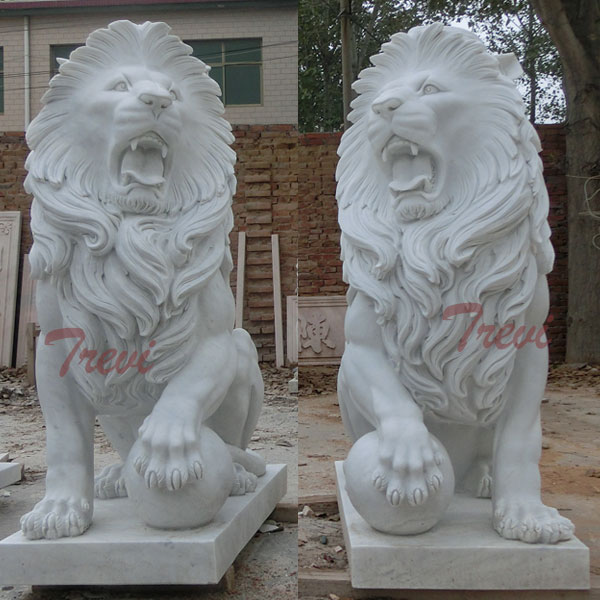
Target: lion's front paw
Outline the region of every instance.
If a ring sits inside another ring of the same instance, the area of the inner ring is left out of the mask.
[[[123,463],[118,463],[106,467],[95,477],[94,484],[94,494],[96,498],[103,499],[108,499],[122,497],[126,497],[127,493],[125,480],[122,475]]]
[[[439,467],[442,461],[442,455],[436,442],[430,435],[423,423],[412,419],[400,419],[396,421],[389,421],[384,424],[379,432],[380,436],[379,449],[379,467],[372,476],[372,483],[377,489],[386,494],[388,501],[393,505],[398,505],[405,500],[411,506],[423,505],[430,495],[437,493],[443,481],[443,476]]]
[[[254,492],[256,489],[258,479],[256,475],[248,471],[241,465],[237,463],[234,463],[235,474],[235,478],[231,493],[232,496],[243,495],[247,493]]]
[[[492,484],[493,482],[491,470],[491,463],[490,459],[485,459],[481,458],[476,460],[467,473],[464,482],[464,488],[471,493],[474,497],[481,498],[492,498]]]
[[[20,521],[22,533],[29,539],[56,539],[62,537],[74,537],[82,534],[90,527],[92,520],[92,504],[84,499],[76,499],[71,497],[60,499],[44,499],[37,504],[32,511],[24,515]]]
[[[141,444],[133,447],[138,449],[138,455],[133,457],[133,464],[136,471],[143,477],[148,488],[162,487],[171,490],[175,490],[183,488],[190,478],[201,479],[203,471],[199,441],[194,422],[169,415],[165,418],[152,412],[146,419],[139,432]]]
[[[506,500],[500,499],[495,504],[493,521],[495,530],[503,537],[507,539],[517,539],[529,543],[554,543],[572,538],[574,534],[574,526],[570,520],[561,516],[555,508],[546,506],[539,500]]]

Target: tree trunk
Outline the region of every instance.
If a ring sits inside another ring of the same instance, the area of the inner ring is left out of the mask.
[[[568,279],[567,362],[579,362],[600,363],[600,249],[594,245],[594,239],[600,231],[600,220],[591,216],[590,209],[600,212],[600,192],[591,202],[587,202],[584,187],[588,178],[596,178],[588,181],[588,197],[600,188],[600,3],[596,0],[530,0],[537,13],[559,51],[564,70],[567,108],[567,143],[568,237]]]

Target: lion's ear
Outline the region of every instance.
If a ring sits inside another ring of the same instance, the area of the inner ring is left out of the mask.
[[[517,58],[514,53],[508,53],[496,55],[501,72],[512,80],[515,80],[522,76],[524,72]]]

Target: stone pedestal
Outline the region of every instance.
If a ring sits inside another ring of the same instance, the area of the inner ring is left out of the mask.
[[[26,540],[19,531],[0,542],[0,584],[5,585],[172,585],[177,584],[194,585],[218,583],[239,553],[252,537],[286,492],[286,465],[268,465],[266,474],[259,479],[256,492],[229,498],[212,523],[194,530],[164,531],[148,528],[138,518],[129,499],[96,500],[92,527],[80,537],[36,541]]]
[[[356,588],[383,589],[478,590],[572,590],[589,588],[589,549],[576,538],[554,545],[531,544],[503,539],[493,530],[491,501],[460,495],[456,496],[441,521],[428,532],[415,536],[397,536],[380,533],[371,528],[353,507],[346,492],[342,461],[337,461],[336,466],[338,503],[348,555],[352,586]]]

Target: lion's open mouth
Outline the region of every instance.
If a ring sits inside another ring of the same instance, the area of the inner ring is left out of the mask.
[[[396,197],[409,192],[418,192],[429,193],[434,190],[436,179],[436,164],[433,156],[424,149],[413,142],[394,136],[384,147],[382,153],[382,161],[391,164],[392,172],[392,180],[388,187]]]
[[[147,132],[130,140],[127,147],[121,157],[119,177],[119,183],[123,186],[139,186],[160,187],[165,181],[165,163],[169,149],[167,144],[161,136],[154,132]]]

